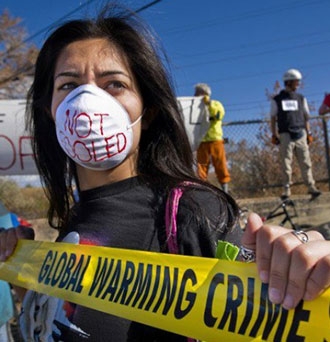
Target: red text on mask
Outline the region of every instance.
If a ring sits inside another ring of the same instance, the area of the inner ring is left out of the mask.
[[[93,161],[98,162],[108,159],[120,153],[126,149],[127,143],[127,139],[124,132],[118,132],[118,131],[110,136],[105,136],[103,126],[105,117],[109,116],[109,114],[94,113],[93,115],[95,119],[90,114],[83,112],[75,113],[70,121],[70,110],[66,110],[66,119],[64,123],[64,132],[62,131],[59,138],[62,142],[67,152],[72,158],[76,158],[83,162]],[[68,134],[77,137],[77,140],[69,139]],[[96,137],[90,137],[91,133]]]

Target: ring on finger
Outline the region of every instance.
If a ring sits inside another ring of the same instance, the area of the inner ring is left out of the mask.
[[[239,217],[239,224],[240,228],[244,231],[246,228],[248,221],[248,210],[244,208],[240,210]]]
[[[244,262],[250,263],[255,261],[256,259],[256,254],[255,250],[249,249],[243,246],[241,246],[240,251]]]
[[[299,240],[304,244],[305,244],[309,241],[309,237],[308,237],[307,233],[301,230],[297,230],[299,231],[292,231],[291,233]]]

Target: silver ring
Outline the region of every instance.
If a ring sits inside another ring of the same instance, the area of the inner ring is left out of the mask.
[[[239,220],[238,220],[240,228],[244,231],[247,225],[248,221],[248,210],[245,208],[244,208],[240,210],[239,215]]]
[[[296,231],[292,231],[291,233],[298,238],[301,242],[305,244],[309,241],[309,237],[308,236],[304,231],[300,230]]]
[[[244,262],[250,263],[255,261],[256,259],[256,255],[255,250],[249,249],[245,247],[241,246],[240,251]]]

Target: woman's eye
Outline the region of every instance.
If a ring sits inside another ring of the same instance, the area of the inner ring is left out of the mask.
[[[110,83],[107,87],[107,88],[112,89],[116,89],[118,90],[126,87],[124,85],[122,82],[118,81],[114,81]]]
[[[63,84],[59,86],[59,90],[71,90],[76,88],[77,87],[79,86],[75,83],[66,83],[64,84]]]
[[[125,84],[123,82],[119,81],[112,81],[108,83],[104,89],[106,91],[111,95],[114,96],[118,96],[122,94],[126,88]]]

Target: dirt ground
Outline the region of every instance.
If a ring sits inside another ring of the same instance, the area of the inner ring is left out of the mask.
[[[55,241],[56,238],[58,234],[56,229],[50,228],[48,224],[47,219],[45,219],[41,218],[41,219],[30,220],[29,222],[31,223],[35,232],[35,239],[39,241]]]
[[[292,218],[292,221],[300,225],[308,225],[317,227],[318,226],[330,223],[330,192],[325,192],[320,196],[312,201],[310,195],[294,195],[290,198],[295,206],[285,206]],[[282,205],[280,198],[272,197],[273,198],[268,198],[246,199],[239,202],[240,205],[249,209],[250,210],[255,212],[262,216],[267,216],[272,211]],[[266,222],[277,224],[284,218],[284,214]],[[277,211],[277,213],[283,212],[281,206]]]

